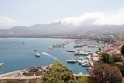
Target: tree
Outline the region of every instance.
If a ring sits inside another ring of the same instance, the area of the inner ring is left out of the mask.
[[[108,54],[104,52],[103,52],[100,54],[101,56],[100,60],[104,62],[105,63],[111,63],[112,61],[112,59],[109,54]]]
[[[122,83],[122,76],[117,66],[111,66],[108,64],[106,64],[101,61],[98,61],[94,63],[94,66],[92,70],[89,74],[90,75],[89,78],[89,82],[92,83]]]
[[[123,57],[122,58],[123,66],[124,64],[124,44],[121,48],[121,53]]]
[[[121,54],[124,55],[124,44],[121,48]]]
[[[52,65],[42,77],[41,79],[42,83],[76,83],[76,78],[74,76],[72,71],[71,71],[64,65],[60,62],[59,61],[55,61]]]
[[[112,57],[113,61],[116,62],[121,62],[122,61],[121,56],[121,54],[113,54]]]

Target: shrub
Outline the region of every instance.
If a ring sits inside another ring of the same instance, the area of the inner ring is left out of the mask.
[[[101,61],[98,61],[94,63],[94,66],[92,70],[89,74],[90,75],[89,80],[90,83],[121,83],[122,81],[122,76],[117,66],[111,66],[108,64],[106,64]]]
[[[121,59],[121,55],[119,54],[113,54],[112,57],[113,61],[116,62],[121,62],[122,60]]]

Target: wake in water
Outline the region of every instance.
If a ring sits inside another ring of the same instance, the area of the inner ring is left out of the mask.
[[[45,52],[42,52],[42,54],[46,55],[54,59],[58,59],[52,55],[49,54]]]

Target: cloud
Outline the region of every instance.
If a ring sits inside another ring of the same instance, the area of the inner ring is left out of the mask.
[[[0,26],[3,27],[10,27],[15,26],[22,25],[22,22],[21,21],[17,21],[13,19],[9,18],[6,16],[0,16]]]
[[[65,18],[58,21],[61,21],[61,24],[68,25],[80,26],[84,26],[99,25],[107,25],[105,24],[110,25],[120,25],[124,24],[124,9],[121,9],[123,10],[119,10],[117,13],[109,15],[108,15],[102,12],[96,12],[86,13],[79,17],[75,17]]]

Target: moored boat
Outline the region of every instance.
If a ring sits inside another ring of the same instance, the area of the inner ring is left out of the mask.
[[[71,60],[67,60],[68,63],[76,63],[77,61],[73,59]]]
[[[90,64],[88,63],[83,63],[82,66],[86,67],[90,67]]]
[[[90,67],[85,68],[88,70],[92,70],[92,68]]]
[[[75,52],[77,50],[67,50],[67,52]]]

